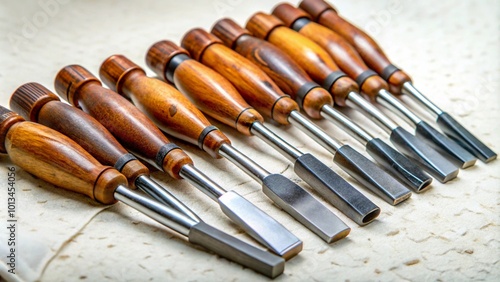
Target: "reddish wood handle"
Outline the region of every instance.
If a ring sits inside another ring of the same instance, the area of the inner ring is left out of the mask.
[[[180,179],[179,172],[182,166],[193,161],[180,149],[174,149],[170,151],[160,161],[158,158],[160,150],[166,145],[170,144],[169,140],[162,133],[143,113],[127,100],[116,93],[101,86],[100,81],[88,71],[81,66],[73,65],[62,69],[57,75],[55,84],[57,93],[73,105],[77,106],[100,122],[106,128],[110,131],[113,136],[131,152],[158,168],[163,170],[176,179]]]
[[[115,202],[114,191],[120,185],[126,185],[127,181],[125,177],[113,168],[103,166],[81,147],[72,140],[58,132],[39,124],[24,121],[20,116],[0,106],[0,132],[4,133],[2,140],[3,149],[2,153],[7,153],[14,164],[19,166],[28,172],[52,184],[87,196],[104,204],[111,204]]]
[[[11,96],[10,107],[24,118],[44,125],[65,135],[77,143],[94,157],[101,163],[110,166],[114,166],[127,177],[129,183],[129,187],[135,188],[135,182],[138,177],[142,175],[149,175],[149,169],[135,158],[123,163],[118,162],[123,161],[128,155],[127,150],[113,137],[109,131],[96,120],[82,111],[76,108],[61,102],[58,97],[43,86],[37,83],[27,83],[18,88]]]
[[[186,34],[182,41],[182,46],[188,50],[194,57],[197,60],[216,71],[232,83],[246,101],[261,113],[269,117],[282,124],[288,124],[288,116],[291,111],[299,109],[297,104],[293,100],[283,93],[267,74],[261,70],[254,64],[227,47],[223,45],[221,41],[213,35],[201,29],[193,29]]]
[[[354,46],[368,66],[383,77],[389,82],[391,92],[397,94],[401,93],[402,85],[406,82],[411,81],[411,77],[401,70],[396,71],[386,75],[385,73],[392,64],[377,43],[373,39],[360,29],[350,23],[338,15],[334,8],[322,0],[305,0],[300,3],[299,7],[307,12],[312,16],[314,20],[323,25],[336,32]]]

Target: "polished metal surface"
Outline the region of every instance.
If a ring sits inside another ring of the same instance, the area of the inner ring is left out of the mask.
[[[422,120],[411,111],[400,101],[390,93],[386,90],[383,89],[378,92],[377,98],[376,96],[376,101],[399,116],[403,119],[407,121],[411,125],[416,125],[422,121]]]
[[[222,210],[232,221],[245,230],[248,234],[275,253],[283,257],[288,258],[292,257],[299,253],[302,249],[302,241],[274,219],[234,191],[229,191],[217,199]]]
[[[346,101],[346,105],[350,107],[358,110],[367,117],[378,125],[383,129],[390,134],[392,131],[398,127],[398,125],[384,114],[377,108],[357,93],[353,92],[350,92]]]
[[[218,152],[219,154],[229,160],[241,169],[255,180],[262,184],[263,179],[270,174],[269,172],[252,160],[245,155],[229,144],[223,144],[220,148]]]
[[[309,193],[304,189],[283,176],[278,174],[271,174],[264,179],[263,186],[263,192],[277,205],[321,238],[328,243],[334,242],[347,236],[351,229],[333,213]]]
[[[355,123],[349,118],[326,103],[322,108],[321,112],[321,116],[326,119],[330,121],[336,125],[344,130],[361,143],[366,146],[369,141],[374,138],[367,132]]]
[[[257,136],[263,140],[272,147],[278,151],[292,162],[293,162],[303,154],[303,153],[282,139],[271,131],[260,122],[254,122],[251,127],[251,133]]]
[[[153,200],[143,196],[121,185],[117,187],[114,193],[114,198],[137,210],[158,222],[183,235],[188,236],[191,228],[198,223],[198,222],[171,208],[163,205]]]
[[[159,202],[172,208],[182,213],[190,218],[195,221],[202,221],[197,215],[186,206],[167,190],[161,186],[149,177],[145,175],[142,175],[137,178],[135,183],[138,188],[144,192],[152,197]]]
[[[405,82],[403,85],[402,92],[405,94],[409,95],[414,100],[426,108],[433,114],[434,114],[436,118],[444,112],[437,106],[433,103],[419,91],[413,86],[411,82]]]
[[[323,147],[333,154],[341,147],[342,147],[342,143],[329,135],[319,127],[317,126],[299,112],[296,110],[292,111],[288,117],[288,121],[293,125],[297,127],[309,136],[315,141]]]
[[[223,195],[226,191],[221,187],[192,165],[188,164],[182,167],[179,173],[180,176],[190,182],[194,186],[215,201],[217,201],[219,197]]]
[[[204,247],[221,256],[269,277],[274,278],[283,273],[285,265],[285,260],[280,257],[259,249],[244,242],[206,224],[207,223],[200,222],[192,227],[188,237],[190,242]]]

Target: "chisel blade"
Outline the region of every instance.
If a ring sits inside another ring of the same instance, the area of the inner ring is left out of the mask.
[[[380,208],[362,194],[336,173],[312,155],[310,154],[303,154],[294,162],[294,172],[300,177],[335,207],[359,225],[365,225],[373,221],[380,213]]]
[[[350,233],[350,228],[332,212],[304,189],[283,176],[278,174],[269,174],[263,181],[263,192],[279,206],[298,221],[316,234],[322,239],[328,243],[334,242],[346,237]]]
[[[375,194],[387,202],[392,205],[396,205],[411,197],[411,191],[398,181],[348,145],[343,145],[336,153],[334,157],[334,162],[338,164],[345,171]]]
[[[188,237],[190,242],[204,247],[216,253],[221,256],[238,263],[253,270],[269,277],[274,278],[283,273],[285,265],[285,260],[280,257],[259,249],[216,229],[202,222],[199,222],[191,228]]]
[[[417,138],[401,127],[397,127],[392,132],[390,136],[391,142],[395,145],[397,149],[411,159],[415,160],[435,178],[439,181],[443,183],[455,178],[458,174],[459,170],[458,167],[445,158],[425,143]]]
[[[497,154],[494,152],[465,128],[446,112],[442,112],[438,117],[436,122],[440,127],[443,131],[443,132],[462,146],[477,157],[483,162],[487,163],[497,158]]]
[[[234,222],[244,229],[250,235],[255,239],[270,249],[270,250],[286,259],[293,257],[301,251],[303,246],[302,241],[293,234],[282,225],[244,198],[234,191],[229,191],[217,199],[223,212]]]
[[[427,143],[445,156],[450,156],[451,160],[455,162],[462,168],[466,168],[474,165],[477,159],[469,152],[454,141],[442,134],[424,121],[422,121],[416,125],[416,136],[424,139],[429,142]]]
[[[430,188],[430,184],[432,183],[432,178],[424,172],[412,161],[405,157],[400,153],[378,138],[374,138],[366,144],[366,150],[375,160],[399,179],[414,191],[418,193],[422,192]]]

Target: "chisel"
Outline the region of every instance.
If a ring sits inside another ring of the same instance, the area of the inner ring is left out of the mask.
[[[156,79],[147,77],[143,69],[123,56],[115,56],[115,59],[102,68],[111,68],[109,67],[123,69],[123,76],[117,72],[115,78],[123,77],[112,82],[122,85],[120,94],[134,101],[135,105],[154,121],[159,128],[168,133],[198,146],[216,158],[223,156],[227,158],[260,183],[265,194],[269,196],[275,203],[317,234],[323,239],[329,243],[343,238],[348,235],[350,228],[318,201],[302,188],[280,174],[271,174],[252,160],[233,147],[229,139],[219,130],[210,124],[203,114],[184,96],[173,87]],[[201,92],[205,95],[211,95],[209,88],[203,86],[203,81],[211,78],[211,74],[196,66],[187,69],[184,75],[178,73],[176,82],[184,90]],[[165,43],[165,45],[155,44],[156,47],[166,51],[172,51],[175,61],[180,60],[174,56],[187,52],[179,49],[176,45]],[[154,48],[148,52],[148,63],[161,64],[154,55]],[[170,115],[163,109],[171,109],[175,107],[175,115]],[[297,252],[303,247],[299,242],[294,247]],[[219,136],[217,142],[206,142],[214,139],[211,135]],[[198,74],[202,74],[200,81]]]
[[[314,118],[326,118],[342,128],[365,146],[368,153],[385,168],[390,171],[406,184],[417,192],[421,192],[427,189],[433,179],[427,175],[414,163],[389,146],[380,139],[372,136],[351,120],[333,107],[333,99],[329,92],[313,81],[309,76],[292,58],[275,46],[268,42],[252,36],[248,30],[244,29],[232,20],[227,18],[218,21],[213,27],[211,32],[223,41],[225,45],[231,48],[258,66],[268,74],[284,92],[288,93],[308,115]]]
[[[276,17],[262,13],[256,13],[249,20],[246,27],[255,36],[270,42],[293,57],[315,81],[319,83],[332,94],[337,105],[355,107],[368,117],[373,120],[390,134],[390,140],[400,152],[417,161],[433,176],[442,182],[446,182],[458,176],[458,168],[428,145],[408,132],[388,118],[374,106],[358,94],[358,85],[343,72],[338,67],[327,52],[314,42],[302,35],[288,28]]]
[[[458,144],[435,129],[412,112],[390,94],[388,84],[379,76],[373,71],[366,66],[362,59],[353,47],[344,39],[339,35],[327,28],[317,23],[311,21],[310,16],[303,11],[288,4],[280,4],[274,9],[273,14],[280,18],[286,25],[315,42],[327,51],[341,69],[357,82],[362,92],[399,115],[411,124],[416,126],[416,135],[428,141],[428,143],[441,153],[454,159],[460,167],[466,168],[474,165],[477,159],[470,153]]]
[[[72,65],[64,68],[57,74],[55,81],[55,88],[57,93],[73,105],[79,107],[97,120],[108,129],[121,144],[131,152],[177,179],[184,178],[213,200],[218,203],[223,213],[255,239],[268,247],[274,252],[285,257],[296,253],[296,249],[289,247],[297,245],[298,238],[268,215],[234,191],[226,191],[215,182],[195,167],[191,159],[177,146],[170,142],[156,126],[136,107],[118,94],[102,86],[100,81],[82,66]]]
[[[127,177],[129,187],[138,188],[161,203],[169,206],[188,216],[195,221],[201,221],[199,217],[164,188],[149,177],[149,169],[132,155],[96,120],[82,111],[65,103],[60,102],[59,97],[43,86],[37,83],[26,83],[15,90],[10,99],[10,108],[27,120],[42,124],[67,136],[88,152],[102,164],[112,166]]]
[[[284,270],[285,260],[280,257],[258,249],[220,231],[201,221],[196,221],[182,213],[160,204],[125,187],[127,183],[127,178],[113,168],[102,165],[87,152],[72,140],[56,131],[39,124],[25,121],[22,117],[0,105],[0,153],[8,154],[12,162],[28,172],[49,183],[87,196],[103,204],[112,204],[117,201],[121,201],[181,235],[186,236],[191,243],[202,246],[221,256],[238,263],[255,271],[272,278],[279,276]]]
[[[359,53],[367,65],[381,76],[385,80],[389,83],[390,91],[395,94],[403,93],[408,95],[433,114],[438,124],[444,133],[468,150],[484,162],[495,160],[498,155],[489,148],[450,115],[439,108],[414,87],[410,76],[400,69],[392,64],[377,43],[364,32],[353,25],[338,15],[337,11],[329,4],[321,0],[305,0],[300,3],[300,7],[312,16],[313,19],[322,25],[336,32],[350,43]]]
[[[375,219],[380,214],[380,209],[372,202],[324,164],[310,154],[304,154],[283,140],[263,125],[263,117],[245,101],[231,83],[218,74],[218,79],[204,85],[213,89],[210,96],[197,92],[184,93],[200,110],[213,118],[234,128],[246,135],[256,135],[283,155],[294,164],[294,172],[300,177],[327,200],[355,222],[361,225],[367,224]]]
[[[195,29],[188,32],[182,42],[191,53],[200,54],[196,59],[218,72],[232,83],[246,101],[261,113],[283,125],[292,124],[300,129],[334,155],[333,161],[360,183],[366,187],[372,192],[393,206],[411,197],[411,192],[402,184],[351,147],[342,143],[330,136],[300,113],[298,105],[289,96],[284,94],[268,75],[254,64],[222,44],[222,41],[213,35],[201,29]]]

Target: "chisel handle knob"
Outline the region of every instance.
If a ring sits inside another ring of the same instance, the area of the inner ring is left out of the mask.
[[[173,136],[199,146],[201,149],[205,150],[214,157],[219,157],[217,152],[222,144],[230,144],[229,140],[221,131],[211,127],[210,123],[202,113],[184,96],[174,87],[160,80],[148,77],[143,69],[124,56],[120,55],[115,55],[110,57],[102,64],[101,71],[101,75],[104,79],[105,83],[111,87],[115,87],[118,93],[133,101],[135,105],[139,108],[156,124],[164,131]]]
[[[215,35],[223,41],[225,45],[246,58],[266,72],[283,91],[291,96],[304,110],[310,116],[317,119],[321,118],[321,109],[326,104],[333,105],[333,99],[329,92],[322,88],[310,78],[308,74],[289,56],[271,43],[255,37],[247,30],[240,26],[231,19],[225,18],[217,22],[213,27],[211,33]]]
[[[85,195],[103,204],[110,204],[115,203],[114,192],[119,185],[126,185],[127,179],[115,169],[102,165],[80,146],[64,135],[40,124],[26,121],[19,115],[5,108],[0,105],[0,153],[7,153],[13,163],[39,178],[59,187]]]
[[[232,84],[219,74],[210,68],[189,57],[189,53],[183,48],[170,41],[159,41],[152,46],[148,51],[146,58],[147,64],[157,75],[174,84],[183,93],[204,113],[236,129],[240,132],[246,135],[251,135],[250,130],[251,125],[256,121],[263,121],[261,115],[246,102],[237,91]]]
[[[43,86],[37,83],[26,83],[18,88],[12,95],[10,101],[10,107],[25,119],[34,122],[42,124],[67,136],[76,142],[100,162],[100,163],[113,166],[119,171],[126,176],[129,183],[129,187],[135,188],[135,182],[137,178],[143,175],[149,175],[149,169],[137,159],[128,153],[126,149],[115,139],[107,129],[96,120],[89,115],[78,109],[60,101],[59,97]],[[71,120],[71,122],[65,122],[65,120]]]
[[[166,172],[175,179],[181,179],[179,173],[182,167],[187,164],[192,164],[190,157],[177,146],[169,141],[165,136],[143,113],[127,100],[111,90],[102,87],[101,82],[86,69],[77,65],[70,65],[62,69],[56,76],[55,85],[56,92],[70,103],[92,116],[108,129],[119,142],[125,146],[128,150],[154,166]]]
[[[336,10],[329,4],[322,0],[304,0],[300,3],[299,7],[311,15],[314,20],[322,25],[327,27],[340,35],[356,48],[367,65],[376,72],[389,83],[391,92],[395,94],[401,94],[402,87],[405,82],[411,82],[410,76],[403,71],[394,66],[389,60],[380,47],[373,39],[360,29],[339,16]]]
[[[288,119],[289,113],[299,109],[297,104],[288,96],[284,94],[266,73],[261,70],[254,64],[227,47],[223,45],[222,41],[213,35],[201,29],[197,28],[187,32],[182,40],[182,47],[186,48],[196,60],[213,69],[223,76],[232,83],[244,99],[258,111],[266,116],[271,118],[281,124],[289,124]]]

